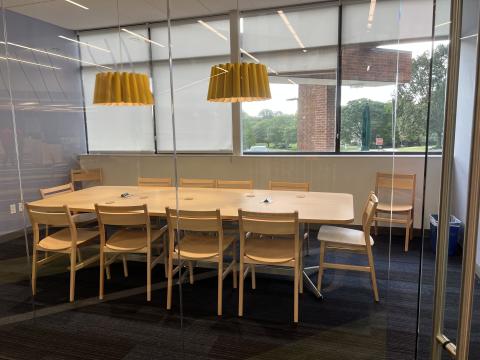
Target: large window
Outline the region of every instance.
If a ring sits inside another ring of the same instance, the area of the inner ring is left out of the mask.
[[[428,118],[428,92],[430,79],[432,0],[403,0],[400,12],[397,1],[359,2],[340,6],[318,4],[241,13],[239,28],[241,62],[263,63],[268,67],[272,100],[242,103],[240,113],[241,129],[234,129],[237,108],[228,103],[211,103],[206,100],[211,66],[231,61],[230,24],[228,15],[173,21],[171,31],[173,88],[175,112],[175,129],[172,128],[168,36],[166,23],[133,27],[121,32],[120,42],[117,29],[81,32],[80,40],[96,47],[81,45],[82,60],[89,62],[82,68],[85,95],[89,150],[95,152],[121,151],[172,152],[174,129],[177,150],[181,152],[235,152],[233,134],[241,133],[241,146],[244,154],[298,152],[302,153],[381,152],[391,151],[424,152],[426,145],[426,122]],[[151,75],[155,100],[155,108],[109,108],[92,106],[93,87],[96,72],[123,68]],[[437,39],[434,50],[432,98],[444,96],[447,40]],[[430,151],[441,150],[443,107],[430,109],[430,121],[428,145]]]
[[[342,70],[340,151],[345,152],[390,151],[413,152],[424,152],[426,144],[426,126],[428,114],[428,97],[431,50],[431,1],[408,1],[403,1],[401,11],[394,1],[378,2],[374,8],[367,3],[344,6],[342,15]],[[440,143],[432,136],[429,142],[429,150],[440,148]],[[441,46],[434,51],[443,52]]]
[[[243,103],[241,116],[242,122],[244,152],[335,152],[335,138],[336,124],[335,117],[337,50],[338,6],[306,8],[292,11],[280,8],[267,13],[244,16],[241,20],[242,60],[246,62],[261,62],[268,66],[272,99],[267,101],[247,103]]]
[[[175,125],[176,145],[178,151],[207,152],[217,151],[224,152],[232,152],[232,124],[231,105],[223,103],[211,103],[206,101],[208,89],[210,69],[212,65],[229,62],[230,42],[229,20],[224,18],[207,18],[197,20],[172,22],[171,33],[173,65],[173,79],[175,114]],[[168,62],[168,48],[159,46],[168,44],[167,25],[152,26],[151,32],[152,40],[156,42],[152,46],[156,107],[157,137],[157,146],[159,151],[173,151],[173,144],[169,82],[170,78]]]
[[[134,27],[126,29],[131,32],[121,31],[119,35],[118,29],[83,32],[79,35],[81,41],[93,46],[81,45],[81,58],[85,61],[82,70],[85,103],[88,140],[89,152],[155,152],[153,115],[151,107],[117,107],[93,106],[93,97],[96,73],[103,71],[132,71],[150,74],[149,61],[149,47],[148,42],[142,40],[137,36],[148,36],[148,29],[144,27]]]

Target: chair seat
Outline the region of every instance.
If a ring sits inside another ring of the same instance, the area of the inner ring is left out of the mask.
[[[40,241],[38,245],[40,250],[55,251],[61,251],[66,250],[71,248],[71,239],[70,230],[67,228],[56,232],[46,237]],[[95,238],[99,235],[99,232],[94,230],[79,228],[81,229],[77,229],[77,247]]]
[[[378,203],[377,207],[377,211],[386,212],[405,212],[410,211],[412,210],[412,206],[408,204],[393,204],[393,205],[389,203]]]
[[[107,249],[115,251],[123,252],[136,251],[144,249],[147,247],[147,234],[146,230],[140,229],[123,229],[113,234],[107,241],[105,245]],[[158,239],[165,231],[166,227],[159,229],[152,229],[151,234],[152,242]]]
[[[255,237],[247,239],[245,245],[245,255],[249,258],[260,263],[275,264],[280,264],[288,262],[295,259],[295,244],[293,238],[279,237],[267,237]]]
[[[352,229],[332,226],[323,225],[320,229],[317,238],[319,239],[317,240],[333,243],[349,245],[358,246],[366,246],[365,241],[364,232],[359,230]],[[370,245],[374,245],[374,239],[369,235],[370,241]]]
[[[219,254],[218,249],[218,238],[214,236],[202,235],[197,234],[193,233],[187,233],[182,239],[180,245],[180,252],[182,257],[192,259],[206,259],[211,258]],[[236,237],[229,235],[224,235],[223,250],[225,251],[234,241]],[[177,245],[174,252],[178,253],[178,247]]]
[[[94,213],[80,213],[76,214],[73,214],[72,217],[75,223],[78,224],[88,223],[93,222],[97,220],[96,214]]]

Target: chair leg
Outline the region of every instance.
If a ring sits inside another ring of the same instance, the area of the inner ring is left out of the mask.
[[[217,310],[217,314],[218,316],[222,316],[222,312],[223,284],[223,263],[222,259],[219,259],[218,266],[218,291]]]
[[[70,254],[70,284],[69,301],[72,302],[74,301],[75,287],[75,281],[76,269],[75,271],[76,263],[76,250],[72,250]]]
[[[110,265],[107,265],[105,269],[107,280],[110,280],[111,278],[111,272]]]
[[[147,301],[151,301],[151,253],[150,250],[147,254]]]
[[[299,286],[299,290],[300,294],[303,294],[303,252],[301,251],[299,255],[299,269],[300,273]]]
[[[243,257],[240,253],[239,275],[239,298],[238,307],[239,305],[238,312],[238,316],[243,316],[244,306],[244,262]]]
[[[194,266],[193,261],[188,261],[189,275],[189,280],[190,284],[194,284],[194,275],[193,270]]]
[[[125,278],[128,277],[128,266],[127,262],[126,255],[124,255],[122,256],[123,266],[124,276]]]
[[[251,275],[252,289],[255,290],[256,288],[256,281],[255,266],[256,265],[252,264],[250,266],[251,271]]]
[[[99,282],[99,299],[102,300],[103,300],[104,296],[104,289],[105,269],[105,255],[102,249],[100,251],[99,265],[100,269],[99,274],[100,277]]]
[[[375,269],[373,256],[372,253],[371,248],[367,250],[368,262],[369,262],[371,278],[373,292],[375,301],[377,302],[379,301],[379,297],[377,285]]]
[[[168,259],[168,263],[167,284],[167,310],[171,309],[172,298],[173,270],[173,257],[171,254]]]
[[[299,271],[300,273],[299,264],[295,262],[294,275],[294,322],[298,324],[298,312],[299,292]]]
[[[405,239],[404,250],[406,252],[408,252],[409,248],[410,234],[410,224],[407,224],[406,229]]]
[[[78,262],[82,262],[83,261],[82,258],[81,252],[79,248],[77,248],[77,258]]]
[[[236,245],[234,242],[232,245],[232,256],[233,266],[232,270],[233,282],[233,288],[236,289],[238,285],[237,282],[237,270],[236,249]]]
[[[164,237],[163,243],[164,261],[164,266],[165,278],[168,278],[168,239],[165,235]]]
[[[320,248],[319,265],[318,278],[317,283],[317,287],[318,291],[321,291],[323,274],[324,270],[324,265],[325,251],[325,243],[322,241],[320,244]]]
[[[36,294],[36,286],[37,268],[37,252],[34,248],[32,258],[32,280],[31,278],[32,284],[32,295],[35,296]]]

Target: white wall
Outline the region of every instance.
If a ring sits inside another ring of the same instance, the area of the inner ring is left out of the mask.
[[[376,171],[392,172],[393,166],[398,173],[417,173],[417,186],[415,208],[415,227],[420,229],[423,182],[424,160],[422,156],[398,156],[394,159],[390,156],[242,156],[216,155],[179,155],[177,161],[179,177],[196,178],[253,179],[255,188],[267,188],[269,180],[308,181],[312,191],[339,192],[352,193],[354,197],[355,213],[355,222],[359,225],[362,208],[369,191],[374,189]],[[172,155],[82,155],[80,159],[82,166],[86,168],[103,167],[105,185],[135,185],[138,176],[151,177],[174,177],[174,165]],[[441,157],[431,156],[428,164],[426,210],[426,224],[427,228],[429,214],[438,212],[438,202],[440,186]]]

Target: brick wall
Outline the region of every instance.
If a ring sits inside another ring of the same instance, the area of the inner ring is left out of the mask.
[[[331,85],[299,85],[298,104],[297,145],[299,151],[317,151],[326,152],[335,150],[335,129],[336,125],[335,114],[335,105],[336,87]],[[374,45],[361,45],[345,45],[342,54],[342,79],[346,84],[350,80],[355,82],[374,83],[388,83],[392,84],[396,81],[397,65],[397,51],[378,48]],[[398,81],[403,84],[411,80],[411,52],[398,52]]]
[[[335,151],[335,105],[336,87],[329,85],[299,85],[298,104],[297,146],[299,151]]]

